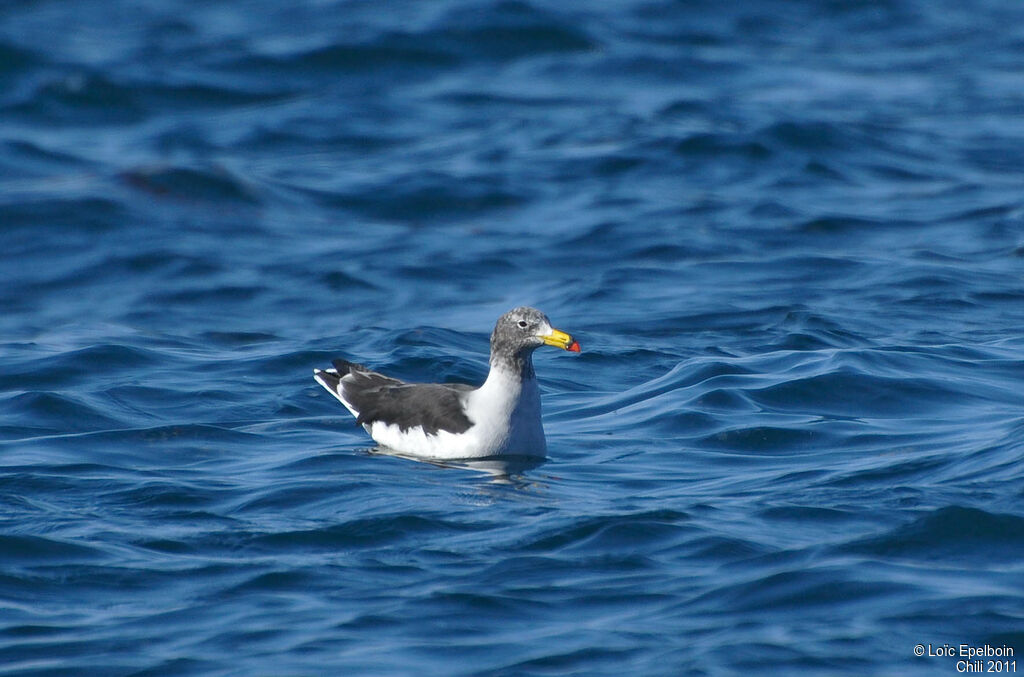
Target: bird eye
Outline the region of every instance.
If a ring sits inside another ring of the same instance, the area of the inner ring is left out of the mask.
[[[527,328],[528,324],[525,320],[520,320],[517,325],[521,328]]]

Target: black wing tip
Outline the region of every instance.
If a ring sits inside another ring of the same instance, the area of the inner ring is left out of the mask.
[[[335,386],[345,376],[353,372],[367,370],[363,366],[340,358],[332,360],[333,368],[323,369],[313,368],[314,377],[318,380],[326,380]]]
[[[324,370],[314,369],[314,378],[322,384],[327,386],[336,391],[337,391],[342,376],[332,371]]]
[[[331,361],[333,366],[341,376],[347,375],[353,371],[366,371],[366,368],[362,365],[339,358]]]

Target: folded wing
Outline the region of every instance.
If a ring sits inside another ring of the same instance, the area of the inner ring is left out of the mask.
[[[356,422],[368,428],[378,422],[388,425],[396,425],[403,431],[419,427],[427,434],[436,434],[442,430],[456,434],[464,432],[473,425],[464,408],[464,394],[472,390],[471,386],[459,384],[410,384],[372,371],[361,365],[342,360],[333,360],[334,369],[314,371],[316,380],[339,399],[357,418]]]

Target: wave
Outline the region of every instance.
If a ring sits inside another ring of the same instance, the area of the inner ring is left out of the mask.
[[[933,566],[940,565],[949,566],[980,562],[988,566],[997,566],[1006,563],[1019,562],[1024,554],[1024,517],[1012,514],[998,514],[972,507],[953,505],[932,510],[909,523],[883,534],[869,537],[838,547],[839,552],[889,560],[913,560],[926,562]]]

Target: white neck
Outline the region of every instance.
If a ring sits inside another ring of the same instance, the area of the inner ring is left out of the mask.
[[[490,416],[507,419],[518,404],[523,390],[529,387],[528,383],[532,382],[533,387],[536,387],[536,379],[532,378],[525,381],[505,364],[492,364],[485,383],[474,393],[475,399],[482,407],[486,407]]]
[[[471,393],[467,400],[467,415],[478,425],[481,436],[488,438],[492,444],[510,453],[532,452],[539,448],[543,454],[544,439],[540,415],[540,393],[537,381],[531,369],[529,377],[523,378],[506,364],[492,364],[486,381],[479,389]],[[493,422],[493,427],[486,425],[487,420]]]

